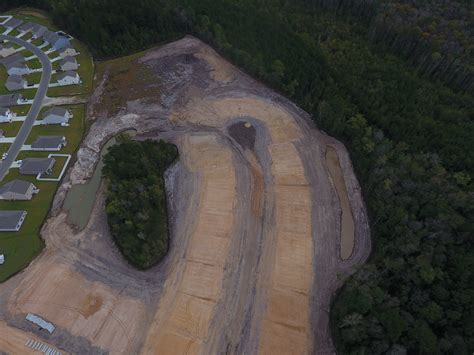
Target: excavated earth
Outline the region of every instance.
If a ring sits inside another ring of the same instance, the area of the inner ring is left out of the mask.
[[[206,45],[190,36],[181,40],[149,51],[129,65],[147,76],[139,80],[130,80],[119,99],[119,109],[108,110],[108,84],[115,72],[106,68],[102,77],[97,78],[96,89],[87,109],[91,125],[74,164],[57,193],[51,214],[41,232],[46,244],[44,252],[25,270],[0,286],[0,350],[9,353],[36,352],[25,345],[27,339],[39,340],[65,353],[94,354],[195,354],[277,354],[334,353],[329,326],[329,311],[331,298],[346,276],[368,257],[370,246],[368,221],[359,186],[344,145],[315,128],[308,114],[229,64]],[[102,147],[110,137],[130,128],[137,131],[136,139],[163,139],[178,145],[181,159],[168,170],[165,177],[170,210],[171,242],[170,252],[162,263],[145,272],[135,270],[124,261],[111,241],[104,211],[104,182],[100,187],[88,225],[80,231],[67,223],[67,215],[61,206],[71,185],[85,183],[91,177]],[[38,330],[23,318],[30,312],[39,315],[57,326],[53,334]]]

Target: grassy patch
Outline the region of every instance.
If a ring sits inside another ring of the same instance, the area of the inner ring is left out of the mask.
[[[4,131],[4,136],[7,137],[12,137],[17,135],[21,127],[23,122],[14,122],[10,123],[0,123],[0,129]]]
[[[40,177],[45,178],[49,178],[53,179],[55,178],[59,178],[60,175],[68,159],[68,157],[58,156],[51,157],[55,159],[55,164],[53,168],[52,173],[49,175],[43,175]]]
[[[16,36],[21,33],[16,29],[14,29],[9,33],[8,34],[8,35],[12,36]]]
[[[28,84],[39,84],[41,80],[42,74],[42,72],[36,72],[25,76],[23,77],[27,80]]]
[[[27,62],[28,67],[31,69],[37,69],[42,68],[42,64],[38,58],[37,57],[33,59],[32,59]]]
[[[10,110],[15,113],[18,115],[16,116],[26,116],[29,111],[31,107],[31,105],[16,105],[18,106],[14,106],[10,107]]]
[[[147,51],[143,51],[128,56],[106,61],[98,62],[96,70],[98,83],[102,79],[107,69],[109,73],[109,77],[105,84],[105,91],[109,95],[104,95],[100,98],[102,105],[98,105],[112,115],[116,114],[120,109],[125,107],[127,101],[135,99],[142,99],[148,97],[159,97],[159,91],[158,87],[154,85],[156,81],[153,74],[143,65],[137,64],[137,60],[145,55]]]
[[[0,143],[0,157],[3,153],[7,152],[10,146],[10,144],[8,143]]]
[[[0,267],[0,283],[25,267],[40,253],[43,247],[43,242],[39,236],[39,232],[42,224],[48,213],[55,193],[58,186],[58,182],[37,181],[35,176],[25,176],[19,174],[19,169],[11,169],[9,173],[1,184],[3,184],[14,179],[19,179],[33,182],[40,190],[39,194],[34,196],[31,201],[0,201],[0,209],[5,210],[26,210],[28,214],[22,227],[19,232],[14,232],[0,233],[0,253],[6,254],[6,263]],[[45,126],[34,126],[31,133],[37,135],[46,134],[44,130],[49,129],[48,134],[55,135],[57,134],[67,136],[68,144],[60,153],[66,153],[73,154],[77,149],[84,133],[84,105],[77,105],[67,107],[73,111],[74,116],[70,121],[71,125],[69,127]],[[28,152],[24,151],[19,153],[19,159],[30,157],[46,157],[52,152]],[[59,174],[64,163],[61,157],[55,157],[56,161],[54,175],[58,169],[57,175]]]

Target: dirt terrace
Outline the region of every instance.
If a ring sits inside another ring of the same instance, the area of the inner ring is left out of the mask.
[[[0,343],[4,351],[17,352],[25,336],[35,336],[63,351],[72,353],[181,354],[247,353],[324,354],[334,352],[329,330],[329,301],[341,283],[340,275],[349,275],[354,266],[365,261],[370,250],[368,222],[358,183],[354,175],[347,151],[340,143],[316,129],[305,112],[233,67],[200,41],[188,36],[181,40],[132,58],[119,72],[111,65],[104,70],[88,108],[93,124],[78,154],[78,159],[57,194],[52,215],[42,230],[47,246],[42,255],[26,270],[0,286],[2,309],[0,326],[15,334],[8,343]],[[181,160],[167,171],[166,180],[171,217],[171,249],[163,263],[145,272],[135,271],[125,263],[111,242],[106,225],[102,185],[91,218],[85,230],[77,231],[66,224],[66,215],[60,206],[70,185],[84,182],[91,176],[102,145],[113,135],[130,128],[138,131],[137,139],[165,139],[177,144]],[[38,314],[57,325],[57,330],[50,336],[31,328],[23,319],[29,311]],[[127,89],[119,87],[115,75],[131,77]],[[127,74],[126,70],[147,73],[146,78]],[[114,86],[113,98],[106,96],[111,82]],[[125,96],[128,89],[133,95]],[[113,109],[103,110],[113,104]]]

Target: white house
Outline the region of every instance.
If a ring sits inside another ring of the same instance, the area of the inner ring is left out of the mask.
[[[3,254],[0,254],[0,265],[4,264],[5,260],[5,258]]]
[[[7,42],[0,45],[0,57],[4,58],[9,56],[15,53],[16,51],[12,43],[11,42]]]
[[[66,124],[70,121],[68,120],[73,116],[71,112],[70,111],[60,107],[54,107],[44,112],[44,113],[42,117],[41,124]]]
[[[75,58],[76,57],[68,56],[62,59],[59,64],[61,70],[64,71],[68,71],[77,70],[79,66]]]
[[[4,122],[10,123],[15,116],[15,114],[11,112],[12,111],[8,108],[0,107],[0,123],[6,123]]]
[[[79,84],[81,81],[79,76],[76,72],[72,71],[69,71],[62,73],[57,77],[57,81],[60,86],[64,86],[68,85]]]
[[[77,56],[79,53],[70,45],[63,48],[58,51],[59,55],[63,58],[70,56]]]

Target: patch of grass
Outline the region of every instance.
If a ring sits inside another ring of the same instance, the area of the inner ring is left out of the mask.
[[[14,106],[10,107],[10,110],[15,113],[18,115],[16,116],[26,116],[29,111],[31,107],[31,105],[16,105],[18,106]]]
[[[50,209],[54,195],[58,186],[58,182],[37,181],[35,176],[25,176],[19,174],[19,169],[10,169],[10,171],[1,184],[3,184],[14,179],[18,179],[30,181],[36,185],[40,190],[39,194],[35,195],[31,201],[0,201],[0,210],[26,210],[28,214],[22,227],[19,232],[14,232],[0,233],[0,253],[5,254],[6,260],[5,264],[0,267],[0,282],[4,281],[27,266],[41,251],[44,245],[43,241],[39,236],[40,229]],[[43,134],[45,129],[49,130],[48,134],[54,135],[58,134],[67,136],[68,144],[60,153],[66,153],[73,154],[77,149],[84,133],[84,116],[85,110],[84,105],[67,106],[74,112],[74,116],[70,121],[70,127],[44,126],[35,126],[32,130],[32,134],[38,135]],[[19,159],[30,157],[46,157],[52,152],[28,152],[24,151],[19,153]],[[59,173],[64,163],[59,156],[54,158],[58,161],[55,165],[55,171],[59,168]]]
[[[120,111],[120,109],[125,107],[127,100],[142,99],[149,97],[159,97],[159,89],[155,84],[156,80],[153,74],[143,65],[137,64],[137,60],[145,55],[147,51],[142,51],[128,56],[106,61],[99,62],[96,69],[97,75],[97,82],[101,81],[107,69],[109,72],[109,77],[105,84],[105,90],[108,94],[101,97],[102,109],[107,111],[109,115],[113,115]]]
[[[28,61],[27,64],[30,69],[37,69],[42,68],[42,65],[39,59],[37,57],[33,59]]]
[[[68,157],[58,156],[51,157],[55,159],[55,164],[53,168],[52,173],[49,175],[42,175],[42,177],[47,178],[58,178],[60,175],[63,168],[67,161]]]
[[[12,137],[17,135],[23,122],[13,122],[11,123],[0,123],[0,129],[4,131],[4,136],[7,137]]]
[[[37,72],[24,76],[25,80],[27,80],[28,84],[39,84],[41,80],[42,74],[42,72]]]
[[[16,36],[21,33],[16,29],[14,29],[7,35],[14,36]]]
[[[3,156],[3,153],[7,152],[10,147],[11,144],[9,143],[0,143],[0,158],[2,154]]]

